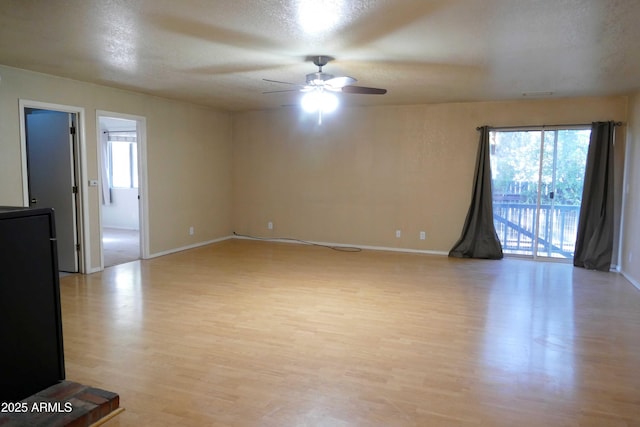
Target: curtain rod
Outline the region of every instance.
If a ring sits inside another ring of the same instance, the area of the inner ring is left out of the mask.
[[[568,124],[546,125],[535,125],[513,126],[496,127],[488,126],[489,130],[501,129],[499,130],[506,129],[520,129],[537,128],[541,128],[543,129],[549,127],[576,127],[580,126],[589,127],[593,124],[591,123],[581,123],[577,124]],[[614,122],[614,126],[622,126],[624,123],[617,121],[619,122]],[[476,130],[482,129],[482,127],[477,127]]]
[[[103,133],[130,133],[137,132],[137,130],[133,129],[135,130],[115,130],[111,131],[107,130],[103,131]]]

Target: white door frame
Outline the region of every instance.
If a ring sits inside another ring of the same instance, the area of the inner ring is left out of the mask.
[[[77,142],[74,154],[76,161],[76,179],[79,187],[77,208],[77,226],[78,240],[80,244],[79,265],[79,273],[86,273],[91,260],[90,251],[89,218],[88,197],[84,197],[88,192],[86,164],[85,124],[84,126],[85,108],[23,99],[19,99],[20,134],[21,168],[23,191],[23,206],[28,208],[29,204],[27,156],[25,118],[25,108],[30,108],[65,112],[75,114],[77,118],[76,131]]]
[[[146,117],[103,110],[96,110],[96,121],[97,141],[99,145],[101,141],[100,117],[110,117],[136,121],[137,136],[138,172],[139,212],[140,246],[142,259],[149,259],[149,253],[148,197],[147,174],[146,126]],[[100,246],[102,249],[102,209],[98,209],[99,214]],[[102,154],[102,150],[98,145],[97,149],[99,171],[103,164]],[[100,264],[100,270],[104,270],[104,254],[101,248]],[[98,179],[98,188],[102,188],[102,173],[97,173]]]

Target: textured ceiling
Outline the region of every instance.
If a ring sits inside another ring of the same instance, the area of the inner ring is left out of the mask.
[[[352,105],[391,105],[523,98],[523,94],[554,97],[622,94],[640,88],[640,0],[171,0],[0,0],[0,64],[237,111],[270,108],[295,103],[299,92],[261,93],[290,88],[285,85],[265,82],[262,78],[304,84],[306,75],[317,70],[311,62],[305,62],[306,56],[323,54],[335,57],[323,70],[337,76],[347,75],[358,79],[357,85],[389,89],[386,95],[341,94],[342,103]]]

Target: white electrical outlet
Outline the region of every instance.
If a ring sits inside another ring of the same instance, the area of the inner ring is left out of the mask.
[[[195,227],[191,226],[189,228],[189,235],[194,235],[194,228]]]
[[[395,234],[396,238],[400,238],[401,236],[401,230],[397,229],[399,230],[396,230]]]
[[[273,222],[269,221],[267,225],[267,227],[269,230],[273,230]]]
[[[426,232],[424,231],[420,231],[419,236],[420,240],[425,240],[426,238]]]

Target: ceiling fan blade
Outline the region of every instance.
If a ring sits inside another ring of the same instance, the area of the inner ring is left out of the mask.
[[[365,94],[380,95],[388,93],[386,89],[357,86],[348,85],[342,88],[342,93],[361,94]]]
[[[268,79],[262,79],[262,80],[267,82],[283,84],[295,86],[302,87],[306,86],[304,85],[293,83],[280,81]]]
[[[344,87],[348,85],[351,85],[357,82],[355,78],[347,76],[343,76],[345,77],[335,77],[325,81],[325,85],[329,86],[334,89],[339,89]]]
[[[265,91],[261,93],[263,94],[277,93],[290,92],[298,92],[301,90],[299,89],[286,89],[284,90]]]

